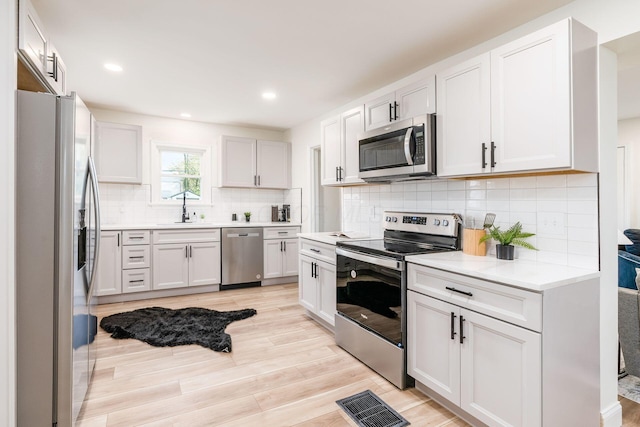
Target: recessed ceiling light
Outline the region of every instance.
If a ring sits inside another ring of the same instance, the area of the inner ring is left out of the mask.
[[[107,70],[116,72],[120,72],[123,71],[123,70],[122,66],[115,64],[111,63],[107,63],[103,65]]]
[[[264,92],[263,94],[262,92],[262,97],[267,100],[272,100],[276,98],[276,94],[273,92]]]
[[[181,113],[180,116],[184,118],[191,118],[191,114],[187,113]]]

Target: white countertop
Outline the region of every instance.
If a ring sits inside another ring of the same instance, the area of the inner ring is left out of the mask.
[[[569,284],[600,277],[600,271],[525,260],[499,260],[494,256],[479,256],[467,255],[460,251],[408,256],[405,260],[409,262],[471,277],[487,280],[538,292]]]
[[[180,229],[184,228],[188,229],[199,228],[220,228],[253,227],[300,227],[300,223],[282,222],[256,222],[236,221],[234,222],[229,222],[209,223],[205,222],[189,223],[178,223],[148,224],[102,224],[101,229],[105,231],[118,230],[135,230],[174,229]]]
[[[298,237],[332,245],[336,245],[340,241],[366,240],[370,240],[374,238],[371,237],[355,238],[353,239],[345,237],[341,237],[330,235],[336,232],[317,232],[315,233],[297,233]]]

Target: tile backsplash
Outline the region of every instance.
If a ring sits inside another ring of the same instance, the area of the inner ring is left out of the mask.
[[[510,178],[497,178],[470,180],[451,180],[441,179],[389,184],[344,187],[342,197],[342,230],[363,231],[374,237],[382,237],[382,216],[384,210],[395,210],[429,212],[452,212],[461,214],[467,227],[481,228],[486,212],[496,213],[495,224],[505,229],[520,220],[525,231],[535,233],[528,241],[540,250],[534,251],[516,247],[516,257],[564,265],[594,269],[599,269],[598,222],[598,174],[568,174]],[[495,255],[495,245],[492,241],[488,250],[490,256]]]
[[[222,223],[230,222],[233,212],[237,214],[239,220],[244,220],[243,213],[248,211],[252,212],[251,222],[271,222],[271,205],[277,205],[281,208],[283,204],[289,204],[291,208],[291,222],[301,223],[301,189],[279,190],[231,188],[212,188],[212,205],[199,205],[192,201],[187,200],[186,207],[191,217],[195,211],[198,221]],[[170,206],[150,204],[150,185],[112,184],[100,183],[99,188],[101,200],[101,224],[162,224],[180,221],[182,210],[180,203]],[[200,214],[204,214],[204,219],[200,219]]]

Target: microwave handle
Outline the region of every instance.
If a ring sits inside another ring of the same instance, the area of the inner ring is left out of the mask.
[[[404,151],[406,159],[408,165],[412,166],[414,164],[410,146],[411,142],[411,136],[413,129],[412,127],[409,127],[405,135],[404,140]]]

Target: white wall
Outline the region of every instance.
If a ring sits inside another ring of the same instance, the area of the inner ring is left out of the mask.
[[[15,116],[16,60],[16,0],[0,1],[0,75],[0,186],[3,190],[0,197],[0,259],[0,350],[0,401],[0,425],[13,427],[16,423],[15,404],[16,370],[15,347],[15,259],[14,255],[15,235],[15,182],[14,178],[15,164]]]
[[[180,145],[205,145],[211,148],[211,169],[212,173],[211,204],[186,203],[191,216],[195,211],[198,217],[204,213],[206,222],[227,222],[231,220],[231,214],[236,213],[239,219],[243,219],[242,212],[252,211],[252,221],[269,222],[271,218],[271,205],[292,204],[292,221],[300,221],[300,190],[237,189],[218,188],[218,145],[221,135],[228,135],[270,140],[286,141],[282,132],[173,119],[92,108],[89,109],[98,121],[142,125],[143,185],[100,183],[100,189],[103,211],[102,224],[133,224],[170,223],[179,220],[181,216],[181,205],[178,201],[174,206],[162,206],[150,204],[151,197],[150,176],[151,141],[155,140]]]
[[[627,178],[627,188],[625,192],[627,197],[628,206],[628,222],[618,225],[620,229],[633,228],[640,228],[640,166],[640,133],[640,118],[632,118],[630,119],[622,120],[618,122],[618,146],[625,147],[626,154]],[[636,102],[640,103],[640,99]]]

